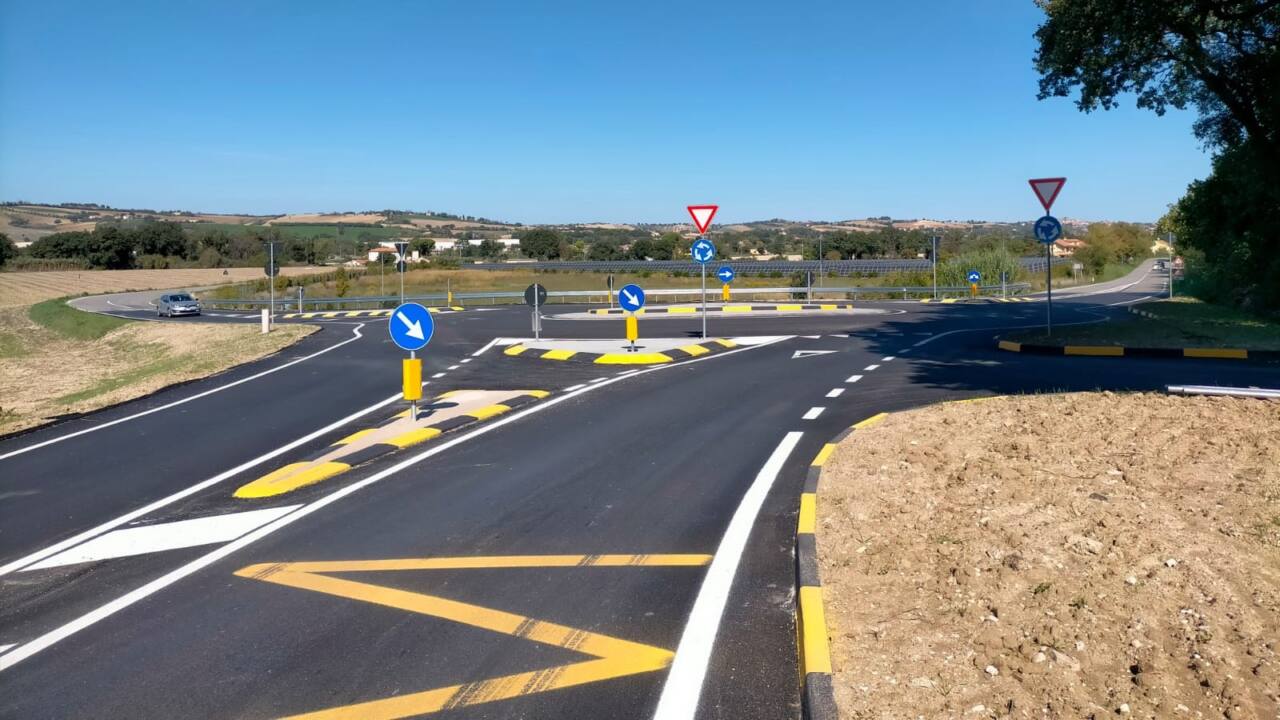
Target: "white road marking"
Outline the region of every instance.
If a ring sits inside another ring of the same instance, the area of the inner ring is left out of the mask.
[[[690,720],[695,717],[708,665],[733,580],[746,544],[762,505],[783,465],[802,437],[802,432],[789,432],[770,456],[741,500],[715,552],[685,626],[654,715],[654,720]]]
[[[863,375],[852,375],[846,379],[845,383],[855,383],[859,381],[863,378]]]
[[[831,390],[826,394],[826,398],[836,398],[843,394],[845,388],[835,388]]]
[[[805,420],[813,420],[819,417],[825,409],[824,407],[815,407],[810,408],[801,418]]]
[[[871,364],[864,368],[864,372],[874,371],[881,365],[877,364]]]
[[[363,337],[360,330],[363,326],[363,322],[353,329],[354,336],[317,352],[261,372],[199,393],[186,398],[77,431],[63,435],[0,455],[0,460],[6,459],[92,432],[175,407],[274,373],[336,349]]]
[[[730,338],[731,341],[738,345],[749,346],[772,343],[791,338],[795,336],[745,336]]]
[[[458,369],[460,367],[459,363],[454,365],[450,366],[446,369],[450,371]]]
[[[881,363],[887,363],[893,361],[895,358],[895,356],[886,356],[882,359]]]
[[[0,645],[0,655],[12,648],[17,646],[16,642],[11,644]]]
[[[563,392],[572,392],[580,389],[587,386],[584,384],[578,384],[564,389]]]
[[[607,377],[599,377],[588,382],[592,384],[599,383],[608,379],[610,379]]]
[[[291,505],[121,529],[101,536],[24,568],[23,572],[67,565],[98,561],[162,551],[230,541],[289,513],[302,505]]]
[[[615,377],[606,382],[548,399],[484,424],[471,431],[431,447],[388,468],[317,499],[311,503],[165,574],[0,656],[0,672],[27,658],[204,568],[242,549],[284,527],[345,497],[464,442],[591,391],[628,378]],[[661,365],[637,371],[636,376],[707,361],[713,361],[753,349],[743,347],[670,365]],[[785,459],[785,453],[777,462],[751,513],[753,519],[772,481]],[[783,442],[789,452],[803,433],[792,432]],[[317,432],[274,452],[273,456],[307,441],[322,431]],[[194,487],[160,502],[164,504],[196,491]],[[752,520],[747,520],[748,527],[740,533],[744,536],[738,544],[740,553]],[[359,415],[353,415],[335,423],[325,430],[347,423]],[[130,514],[134,517],[161,505],[154,504]],[[379,405],[401,400],[402,395],[398,393]],[[755,493],[755,485],[761,484],[759,475],[747,495]],[[774,461],[772,457],[761,472],[762,476]],[[229,476],[243,470],[243,466],[225,475]],[[736,570],[736,557],[732,563]]]
[[[432,379],[437,379],[442,377],[447,373],[443,372],[438,372],[431,376]]]
[[[481,355],[496,344],[498,343],[501,338],[495,338],[478,350],[471,354],[474,358]]]
[[[471,362],[471,358],[465,358],[460,361],[461,364],[465,364]]]
[[[832,350],[798,350],[794,351],[791,359],[795,359],[835,353],[838,351]]]

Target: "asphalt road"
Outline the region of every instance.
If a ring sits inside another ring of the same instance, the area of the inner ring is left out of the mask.
[[[724,317],[710,323],[714,336],[773,336],[767,343],[645,371],[509,357],[487,346],[493,338],[528,336],[528,311],[521,307],[440,315],[427,359],[428,394],[463,388],[548,390],[552,395],[537,403],[275,499],[233,499],[234,488],[395,411],[400,352],[387,342],[383,320],[337,321],[281,356],[0,443],[0,717],[266,717],[334,710],[333,717],[616,717],[779,718],[799,715],[794,619],[796,503],[807,467],[824,442],[852,423],[876,413],[976,395],[1068,389],[1160,390],[1167,384],[1280,385],[1280,366],[1217,361],[1044,357],[998,352],[991,339],[1000,328],[1043,323],[1044,303],[970,305],[879,304],[887,314]],[[58,564],[63,555],[97,548],[120,531],[195,527],[172,524],[244,515],[272,518],[202,544]],[[1145,269],[1123,280],[1055,296],[1055,323],[1099,321],[1162,289],[1164,278]],[[544,333],[565,337],[617,337],[622,322],[544,320]],[[684,318],[642,321],[642,332],[694,336],[701,322]]]

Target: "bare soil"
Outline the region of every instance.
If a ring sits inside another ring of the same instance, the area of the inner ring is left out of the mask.
[[[43,300],[71,295],[158,289],[186,288],[261,279],[265,277],[261,267],[254,268],[66,271],[0,273],[0,309],[33,304]],[[315,267],[281,267],[281,274],[291,276],[329,271],[333,268]]]
[[[819,550],[839,710],[844,718],[989,717],[1277,718],[1280,713],[1280,405],[1274,401],[1092,393],[1004,398],[942,405],[893,415],[877,425],[854,432],[827,461],[819,489]]]
[[[171,384],[204,377],[276,352],[318,329],[313,326],[283,325],[263,336],[256,325],[138,322],[124,325],[93,341],[68,339],[29,320],[25,307],[0,309],[0,435],[36,426],[63,414],[85,412],[144,395]]]

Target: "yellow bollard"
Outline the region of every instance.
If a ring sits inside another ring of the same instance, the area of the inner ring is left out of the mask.
[[[978,283],[971,283],[971,296],[976,298],[978,295]]]
[[[730,301],[730,284],[724,284],[722,288],[722,299],[725,303]]]
[[[628,315],[626,318],[626,339],[633,344],[638,338],[638,323],[637,318],[633,315]]]
[[[403,361],[403,396],[406,401],[416,401],[422,399],[422,360],[417,358],[407,358]]]
[[[453,298],[451,290],[450,290],[448,291],[447,292],[447,303],[445,303],[449,306],[453,306]]]

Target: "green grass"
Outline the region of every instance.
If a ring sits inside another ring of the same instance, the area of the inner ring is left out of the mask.
[[[1156,315],[1154,319],[1136,315],[1109,322],[1057,328],[1050,338],[1041,331],[1011,333],[1001,339],[1030,344],[1071,345],[1093,345],[1159,348],[1238,348],[1254,350],[1280,350],[1280,322],[1259,317],[1232,308],[1202,302],[1196,299],[1179,297],[1174,299],[1141,304],[1138,309]]]
[[[28,315],[32,321],[58,334],[71,339],[84,340],[97,340],[109,332],[130,322],[129,320],[78,310],[65,303],[67,298],[58,298],[41,302],[31,306]]]
[[[20,336],[14,333],[4,332],[0,332],[0,359],[8,359],[21,357],[27,355],[29,352],[23,343]]]
[[[190,359],[186,357],[165,357],[132,370],[121,375],[105,379],[88,388],[57,398],[56,402],[66,405],[90,399],[117,389],[141,382],[151,377],[180,369]]]

